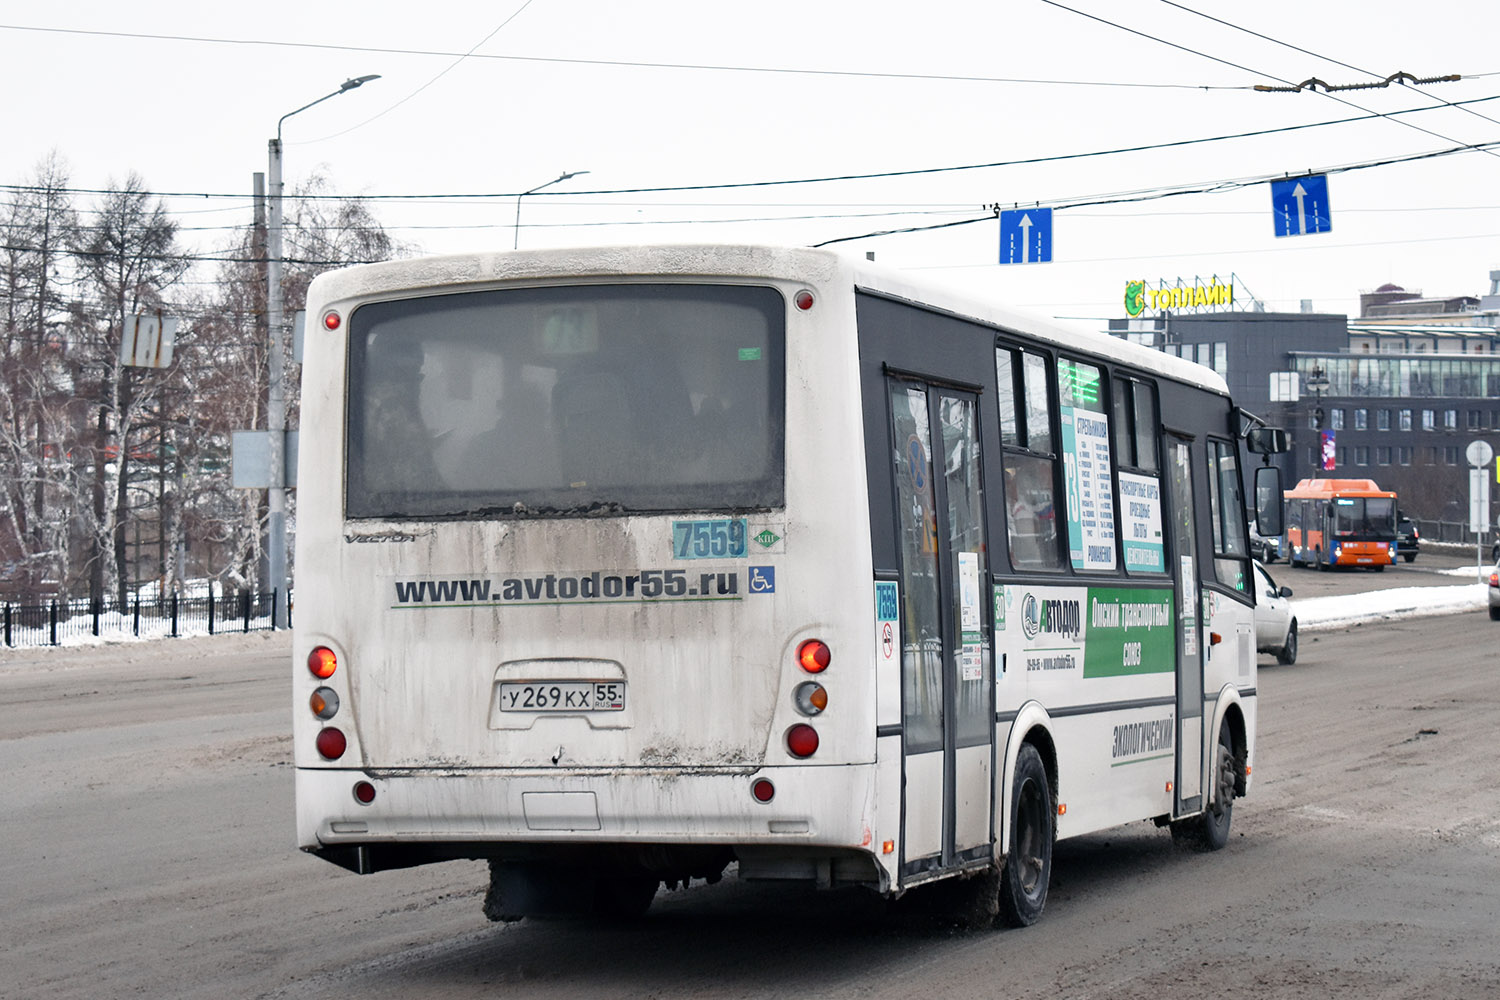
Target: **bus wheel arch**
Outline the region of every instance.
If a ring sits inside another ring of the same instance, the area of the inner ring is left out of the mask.
[[[1208,776],[1207,801],[1201,813],[1171,823],[1170,828],[1174,841],[1200,851],[1217,851],[1227,845],[1232,820],[1233,800],[1246,792],[1246,731],[1243,715],[1238,704],[1231,703],[1225,709],[1219,722]]]

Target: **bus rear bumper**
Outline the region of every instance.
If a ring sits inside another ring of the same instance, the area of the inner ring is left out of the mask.
[[[676,771],[571,773],[466,770],[457,772],[389,771],[301,768],[296,773],[298,847],[355,871],[368,872],[460,858],[520,859],[542,856],[570,856],[585,864],[607,864],[621,856],[645,857],[644,848],[690,859],[703,850],[741,861],[742,873],[762,867],[769,878],[816,867],[816,858],[865,855],[860,882],[877,878],[879,837],[872,827],[874,765],[801,766],[709,773]],[[763,779],[775,786],[770,802],[758,801],[751,788]],[[368,805],[355,797],[355,785],[367,781],[376,791]]]

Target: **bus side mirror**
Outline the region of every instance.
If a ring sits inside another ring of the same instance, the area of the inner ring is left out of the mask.
[[[1251,428],[1245,432],[1246,449],[1251,453],[1265,455],[1287,453],[1290,449],[1287,432],[1283,429],[1258,426]]]
[[[1280,471],[1277,466],[1263,466],[1256,469],[1254,484],[1257,529],[1261,535],[1268,537],[1279,537],[1283,532],[1283,494]]]

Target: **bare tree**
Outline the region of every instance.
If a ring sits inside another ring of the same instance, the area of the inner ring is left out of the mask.
[[[68,567],[67,531],[74,500],[69,484],[67,457],[72,441],[69,407],[71,382],[61,324],[66,242],[77,224],[68,192],[68,169],[55,151],[39,163],[29,181],[0,212],[3,241],[0,253],[0,424],[0,556],[6,570],[0,576],[23,597],[36,594],[47,580],[64,581]]]
[[[168,218],[165,205],[149,193],[142,179],[132,172],[121,185],[111,182],[95,207],[94,222],[80,229],[74,246],[92,326],[98,409],[92,515],[94,542],[90,581],[91,596],[102,597],[107,575],[111,575],[120,601],[124,603],[129,582],[125,549],[125,528],[129,515],[133,435],[143,410],[155,404],[174,373],[130,368],[119,363],[120,342],[126,316],[164,308],[164,292],[182,276],[189,264],[176,247],[177,224]],[[110,459],[114,466],[114,474],[107,474]]]

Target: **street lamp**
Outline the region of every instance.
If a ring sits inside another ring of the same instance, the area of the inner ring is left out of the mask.
[[[284,331],[282,313],[282,245],[283,197],[281,136],[283,123],[289,118],[322,102],[378,79],[378,74],[346,79],[338,89],[282,116],[278,121],[276,138],[269,141],[269,186],[267,240],[267,318],[270,338],[268,408],[268,566],[270,581],[276,594],[273,629],[287,628],[289,595],[287,565],[285,459]]]
[[[513,248],[518,248],[519,242],[519,224],[522,200],[525,196],[574,177],[589,173],[588,170],[573,172],[564,172],[557,178],[517,195],[517,201],[515,223],[515,232]]]

